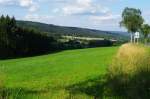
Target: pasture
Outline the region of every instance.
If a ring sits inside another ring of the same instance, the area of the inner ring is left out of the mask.
[[[117,51],[119,47],[104,47],[100,48],[92,48],[86,49],[72,50],[64,51],[52,54],[40,56],[16,59],[4,60],[0,60],[0,72],[1,76],[0,77],[1,83],[0,85],[8,91],[4,92],[6,96],[6,98],[25,99],[64,99],[68,98],[79,99],[85,99],[92,98],[95,96],[91,93],[82,93],[75,95],[70,95],[70,93],[68,89],[67,91],[67,87],[77,84],[82,83],[80,84],[85,83],[90,80],[99,78],[100,76],[105,74],[107,70],[107,68],[111,62],[113,57]]]

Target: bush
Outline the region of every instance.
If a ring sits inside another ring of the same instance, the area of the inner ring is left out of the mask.
[[[124,44],[119,50],[110,67],[109,68],[108,78],[110,90],[113,95],[125,97],[128,99],[149,99],[150,97],[150,54],[147,47],[146,47],[142,45],[128,44]]]
[[[109,40],[92,40],[90,41],[89,42],[89,47],[102,47],[113,46],[113,42]]]

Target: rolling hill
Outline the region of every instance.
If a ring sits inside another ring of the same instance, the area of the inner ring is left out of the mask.
[[[17,21],[17,25],[25,28],[29,28],[33,27],[32,28],[39,31],[48,33],[51,36],[59,36],[66,35],[73,36],[88,37],[97,37],[109,39],[124,40],[128,40],[129,36],[128,37],[128,33],[124,32],[112,31],[104,31],[91,29],[81,28],[75,27],[71,27],[59,26],[51,24],[46,24],[37,22],[25,21]]]

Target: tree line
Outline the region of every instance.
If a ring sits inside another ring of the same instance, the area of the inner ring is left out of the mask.
[[[19,57],[29,56],[42,54],[50,52],[52,52],[69,49],[75,49],[84,48],[95,47],[108,46],[112,46],[113,44],[110,40],[96,41],[88,41],[88,43],[83,43],[77,40],[70,40],[66,42],[59,42],[58,37],[54,37],[47,34],[48,33],[39,32],[38,30],[26,28],[24,27],[18,26],[14,17],[11,17],[2,15],[0,18],[0,59],[10,58]]]
[[[133,42],[133,38],[135,34],[135,32],[137,32],[141,33],[142,37],[143,36],[145,44],[147,44],[149,33],[150,35],[150,25],[145,23],[143,16],[142,18],[142,13],[140,9],[130,8],[126,7],[122,13],[122,22],[121,20],[120,25],[126,28],[131,35],[131,43]]]
[[[0,57],[2,58],[6,58],[15,56],[22,56],[38,54],[53,50],[52,47],[52,46],[55,41],[55,39],[51,37],[48,37],[47,34],[43,34],[35,30],[31,29],[23,28],[19,27],[16,25],[16,21],[14,17],[10,18],[7,14],[7,16],[3,16],[3,14],[0,18]]]

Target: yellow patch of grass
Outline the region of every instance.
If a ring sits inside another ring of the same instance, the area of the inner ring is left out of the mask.
[[[109,69],[109,71],[110,71],[112,75],[118,75],[122,74],[129,75],[134,73],[134,74],[140,70],[143,70],[145,67],[145,69],[149,69],[150,63],[150,55],[147,47],[143,45],[132,44],[128,43],[130,44],[126,44],[120,47],[120,48],[111,65]]]
[[[143,45],[133,44],[126,44],[122,46],[121,46],[110,67],[109,68],[108,79],[110,92],[114,95],[123,97],[125,99],[149,99],[150,95],[149,92],[150,86],[149,81],[150,83],[150,57],[149,48]]]

